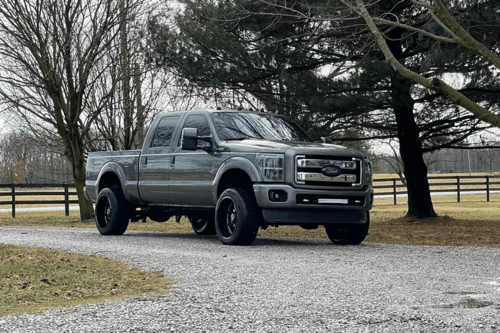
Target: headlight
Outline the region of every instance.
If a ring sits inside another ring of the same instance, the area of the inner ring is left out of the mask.
[[[372,164],[368,159],[364,159],[365,169],[366,172],[368,173],[372,173]]]
[[[276,154],[257,154],[256,159],[257,166],[259,167],[263,180],[267,182],[284,182],[284,156]]]
[[[366,184],[370,184],[370,186],[373,182],[373,173],[372,164],[366,157],[363,162],[364,162],[365,173],[366,179],[364,182]]]

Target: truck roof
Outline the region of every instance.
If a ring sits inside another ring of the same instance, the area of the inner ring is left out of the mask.
[[[195,109],[191,110],[175,111],[165,112],[162,114],[180,113],[201,112],[213,113],[217,112],[221,112],[228,113],[235,112],[242,113],[242,112],[246,113],[267,114],[271,114],[280,115],[271,112],[257,111],[245,109],[226,109],[218,108],[216,109]]]

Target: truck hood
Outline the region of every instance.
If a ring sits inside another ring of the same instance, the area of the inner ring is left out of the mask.
[[[285,153],[291,150],[299,154],[337,154],[356,157],[361,157],[363,156],[359,151],[339,145],[313,142],[292,142],[274,141],[254,139],[247,139],[239,141],[232,141],[222,142],[221,146],[229,147],[233,152],[251,152],[257,151],[263,153]]]

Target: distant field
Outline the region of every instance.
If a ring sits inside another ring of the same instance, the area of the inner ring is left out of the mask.
[[[492,174],[482,173],[478,173],[470,175],[466,173],[450,173],[448,174],[431,174],[428,176],[431,192],[436,196],[438,192],[457,198],[457,191],[460,187],[460,195],[462,196],[472,192],[477,193],[481,192],[484,193],[484,199],[486,202],[486,190],[489,186],[490,195],[496,191],[500,191],[500,178],[498,173]],[[394,185],[396,185],[396,193],[406,192],[406,188],[401,181],[398,175],[394,174],[374,174],[374,186],[376,195],[385,194],[394,194]],[[487,175],[489,178],[487,181]],[[394,178],[396,181],[394,184]]]
[[[472,174],[466,173],[429,173],[428,176],[429,178],[436,177],[454,177],[458,176],[462,177],[473,176],[500,176],[500,172],[496,172],[492,173],[470,173]],[[394,173],[377,173],[373,175],[374,179],[393,178],[399,178],[399,175],[398,175]]]

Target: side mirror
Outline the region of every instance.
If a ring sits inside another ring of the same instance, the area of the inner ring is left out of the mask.
[[[191,150],[193,151],[197,150],[198,139],[197,132],[197,128],[184,128],[182,132],[182,149],[185,150]]]
[[[324,143],[328,143],[328,144],[332,143],[332,139],[327,137],[321,137],[321,142]]]
[[[198,132],[197,128],[184,128],[182,132],[182,150],[189,150],[194,151],[199,150],[203,150],[210,153],[213,149],[213,140],[212,136],[202,137],[198,137]],[[199,140],[203,141],[199,145]]]

